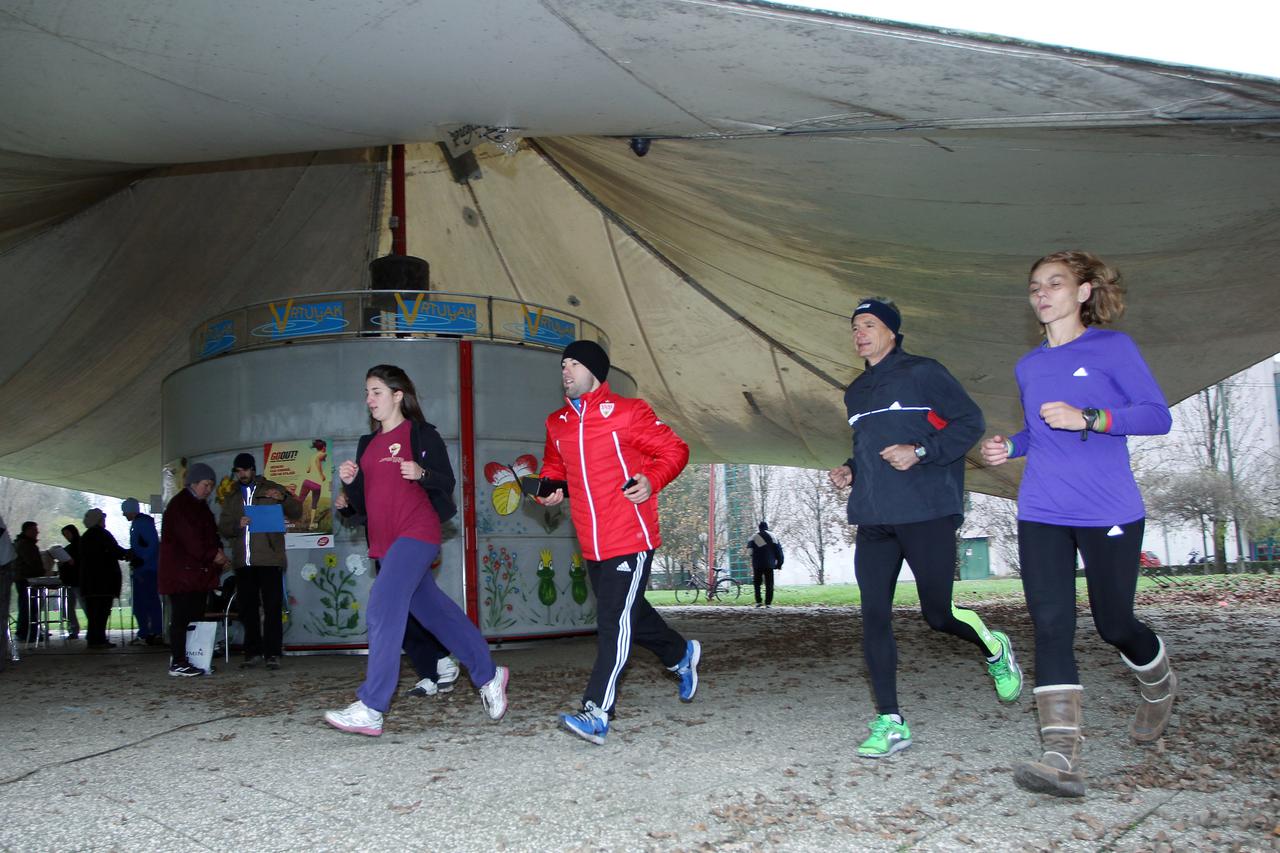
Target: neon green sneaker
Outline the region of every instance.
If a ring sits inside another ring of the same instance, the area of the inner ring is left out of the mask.
[[[1002,651],[998,659],[987,664],[988,671],[994,682],[999,701],[1007,704],[1016,702],[1020,696],[1023,684],[1023,676],[1012,647],[1011,642],[1005,633],[997,631],[991,633],[1001,644]]]
[[[911,733],[905,722],[898,723],[889,715],[878,715],[868,726],[872,734],[858,748],[858,756],[869,758],[884,758],[911,745]]]

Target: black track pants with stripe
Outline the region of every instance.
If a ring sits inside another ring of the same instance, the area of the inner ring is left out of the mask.
[[[597,600],[598,643],[596,660],[583,698],[584,704],[589,701],[606,711],[611,711],[615,705],[618,682],[627,662],[633,642],[653,652],[665,667],[675,667],[684,658],[686,640],[668,625],[644,597],[649,577],[653,550],[597,561],[586,560],[587,573]]]

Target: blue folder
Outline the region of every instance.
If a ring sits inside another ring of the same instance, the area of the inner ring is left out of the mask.
[[[250,533],[282,533],[286,530],[282,504],[268,504],[266,505],[249,505],[244,507],[244,513],[249,519],[250,523],[248,528]]]

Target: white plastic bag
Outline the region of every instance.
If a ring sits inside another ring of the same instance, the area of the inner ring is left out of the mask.
[[[212,672],[212,663],[218,623],[214,621],[196,621],[190,623],[187,628],[186,647],[187,659],[194,667],[204,670],[207,675]]]

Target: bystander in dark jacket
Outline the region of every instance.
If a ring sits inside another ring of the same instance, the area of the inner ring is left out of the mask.
[[[227,561],[218,535],[217,524],[207,502],[214,486],[214,473],[208,465],[195,462],[188,471],[186,487],[171,499],[164,511],[160,544],[159,575],[159,592],[170,597],[170,643],[173,657],[168,674],[176,676],[197,676],[205,673],[191,665],[186,654],[186,627],[203,614],[208,593],[218,587],[222,567]]]
[[[104,526],[105,515],[99,508],[87,511],[83,520],[86,529],[79,539],[79,569],[80,593],[88,624],[86,634],[87,645],[91,650],[115,647],[107,638],[107,626],[113,601],[121,594],[122,576],[119,560],[126,558],[126,552]]]

